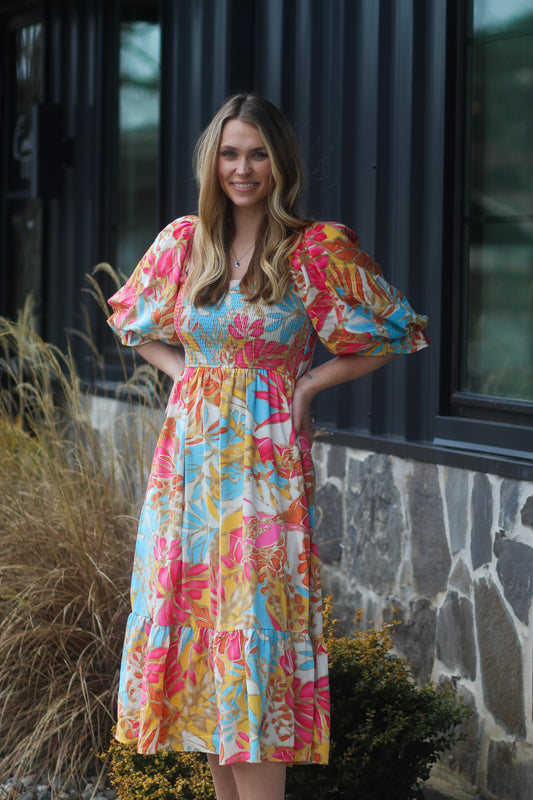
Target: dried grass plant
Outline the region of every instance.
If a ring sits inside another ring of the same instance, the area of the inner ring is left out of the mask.
[[[64,354],[41,339],[34,330],[29,306],[17,323],[0,318],[0,544],[0,781],[33,773],[61,787],[103,767],[96,755],[107,749],[114,716],[115,696],[125,620],[128,610],[128,592],[135,535],[139,485],[146,477],[146,452],[153,448],[159,417],[153,410],[159,408],[158,384],[153,372],[143,367],[119,388],[123,412],[106,431],[93,428],[94,395],[81,386],[71,353]]]

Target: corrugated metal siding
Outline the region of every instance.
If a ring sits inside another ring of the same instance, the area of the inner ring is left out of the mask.
[[[166,148],[177,148],[171,174],[175,180],[166,204],[181,212],[191,207],[195,191],[187,174],[193,140],[226,95],[238,89],[254,89],[280,106],[294,124],[308,168],[307,212],[316,217],[341,220],[357,230],[363,247],[380,261],[388,279],[406,293],[416,308],[432,315],[431,339],[438,346],[439,301],[430,290],[441,268],[445,79],[446,3],[439,0],[236,0],[186,0],[173,4],[172,48],[179,50],[179,66],[167,80],[173,82],[171,108],[173,133]],[[319,417],[343,426],[414,438],[428,438],[431,413],[419,414],[420,405],[432,409],[437,376],[432,374],[428,355],[422,354],[411,360],[402,359],[377,375],[338,390],[320,402]]]

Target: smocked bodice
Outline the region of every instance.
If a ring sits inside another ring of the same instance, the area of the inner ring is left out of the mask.
[[[282,302],[269,304],[262,301],[251,303],[241,294],[238,281],[232,281],[228,292],[217,305],[195,308],[181,293],[176,306],[175,325],[185,349],[187,366],[221,367],[231,369],[259,369],[276,370],[296,378],[305,372],[311,360],[315,336],[309,317],[296,291],[289,291]]]

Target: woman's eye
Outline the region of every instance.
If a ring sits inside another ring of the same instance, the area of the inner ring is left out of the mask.
[[[238,157],[238,153],[230,149],[225,149],[220,151],[220,156],[226,160],[233,160]],[[268,154],[264,151],[258,151],[251,154],[249,158],[256,160],[264,160],[268,158]]]

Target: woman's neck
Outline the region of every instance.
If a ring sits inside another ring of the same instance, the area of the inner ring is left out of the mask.
[[[235,234],[234,239],[238,241],[249,241],[256,240],[260,229],[264,219],[264,210],[240,208],[234,207],[234,226]]]

